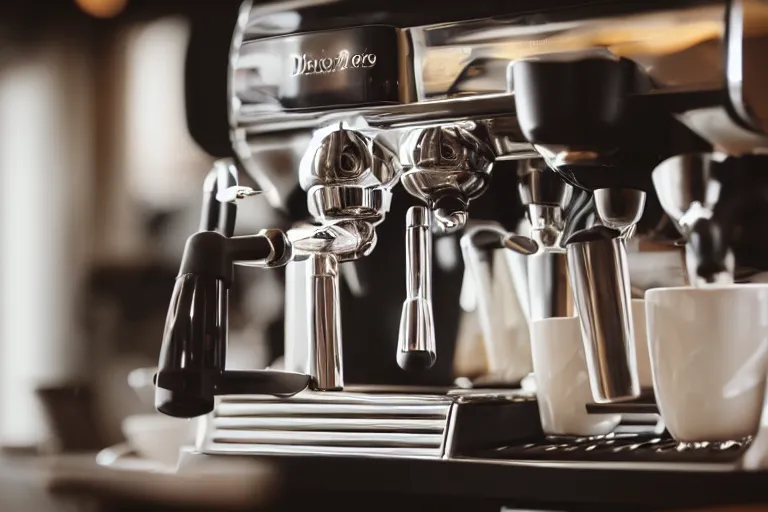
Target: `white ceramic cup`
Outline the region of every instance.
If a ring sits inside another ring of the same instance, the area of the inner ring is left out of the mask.
[[[638,380],[641,388],[648,389],[653,388],[653,382],[646,326],[646,308],[644,299],[633,299],[631,302],[633,327]]]
[[[165,416],[159,413],[133,415],[126,417],[122,425],[122,431],[129,444],[136,450],[140,456],[146,459],[161,463],[167,466],[175,467],[180,454],[180,450],[183,446],[192,442],[196,433],[197,420],[189,420]]]
[[[768,366],[768,285],[748,284],[701,288],[679,287],[647,290],[645,297],[648,335],[656,401],[669,433],[678,441],[691,442],[734,440],[757,433],[761,414]]]
[[[561,317],[536,320],[530,323],[532,355],[540,417],[544,433],[550,435],[594,436],[608,434],[616,427],[621,417],[617,414],[588,414],[585,406],[593,401],[590,385],[579,319],[575,317]]]

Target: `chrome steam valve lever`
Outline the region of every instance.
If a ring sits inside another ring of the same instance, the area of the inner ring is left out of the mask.
[[[436,360],[435,332],[431,297],[432,275],[432,248],[431,215],[429,210],[424,207],[416,206],[409,209],[406,216],[406,280],[407,298],[403,305],[398,338],[397,361],[399,366],[405,370],[421,370],[430,368]]]
[[[236,186],[237,176],[235,166],[230,162],[218,162],[205,181],[201,231],[191,236],[187,241],[167,316],[156,378],[155,406],[158,410],[170,416],[188,418],[204,415],[213,410],[215,394],[259,394],[292,395],[306,388],[310,377],[298,373],[267,371],[226,371],[228,299],[228,291],[233,281],[233,264],[242,263],[266,268],[283,266],[292,258],[292,248],[284,233],[278,230],[264,230],[253,236],[230,237],[234,229],[236,207],[233,202],[221,203],[217,198],[220,187],[228,190]]]
[[[368,129],[362,121],[359,126],[353,127],[345,123],[329,126],[314,133],[308,149],[301,161],[299,173],[300,186],[307,192],[308,210],[318,225],[292,230],[288,233],[299,258],[309,258],[306,265],[307,329],[309,340],[307,365],[315,389],[325,391],[342,390],[344,385],[343,377],[341,311],[339,295],[339,265],[362,258],[372,251],[376,243],[375,226],[382,222],[389,209],[392,194],[391,189],[399,179],[400,168],[396,153],[382,131]]]
[[[430,368],[437,360],[433,313],[431,304],[432,244],[433,231],[445,234],[453,233],[465,227],[468,218],[467,211],[470,201],[483,193],[489,185],[494,156],[488,141],[488,133],[473,122],[457,124],[413,130],[406,135],[400,148],[403,165],[402,184],[409,194],[423,201],[428,207],[410,207],[406,219],[406,244],[407,296],[402,312],[396,356],[399,365],[405,370],[422,370]]]

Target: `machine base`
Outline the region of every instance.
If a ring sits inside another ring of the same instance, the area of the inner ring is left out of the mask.
[[[631,407],[622,413],[625,421],[611,435],[588,438],[544,436],[540,426],[537,402],[532,394],[516,390],[403,390],[364,388],[335,393],[304,393],[287,400],[258,397],[224,397],[202,426],[197,446],[184,451],[178,471],[195,472],[231,461],[265,462],[276,468],[291,508],[304,506],[292,502],[304,496],[326,496],[335,506],[342,500],[355,510],[399,496],[395,508],[450,508],[462,503],[465,510],[498,510],[501,506],[567,510],[583,508],[591,510],[621,506],[622,510],[768,502],[767,471],[743,471],[742,458],[753,440],[747,439],[723,443],[676,443],[663,429],[649,407]]]
[[[303,496],[311,496],[315,504],[326,500],[335,504],[355,499],[355,504],[349,503],[350,511],[362,503],[382,503],[397,496],[397,509],[416,510],[428,503],[427,509],[447,510],[459,503],[467,510],[498,510],[503,507],[550,510],[618,510],[640,510],[742,504],[768,503],[767,471],[752,472],[740,471],[734,464],[555,461],[491,460],[457,458],[440,460],[374,457],[304,456],[211,456],[188,450],[182,455],[179,471],[190,472],[203,470],[209,464],[220,465],[223,459],[241,460],[246,459],[270,464],[276,469],[281,487],[279,494],[291,503],[289,510],[299,505],[292,502]]]
[[[301,454],[380,457],[426,458],[439,459],[542,438],[536,401],[533,395],[517,390],[440,390],[381,388],[366,387],[336,392],[304,392],[287,399],[258,396],[226,396],[221,399],[212,415],[202,421],[197,447],[200,452],[208,454]]]
[[[737,467],[752,439],[744,439],[721,443],[677,443],[666,433],[649,407],[624,406],[622,423],[611,435],[592,437],[545,436],[541,428],[537,403],[533,394],[518,390],[380,388],[362,387],[341,392],[305,392],[288,399],[258,396],[226,396],[221,399],[213,414],[203,420],[196,447],[198,452],[210,455],[302,455],[431,459],[456,459],[492,464],[512,462],[568,464],[572,469],[607,463],[631,464],[634,469],[670,470]],[[593,411],[588,412],[605,412],[605,406]]]

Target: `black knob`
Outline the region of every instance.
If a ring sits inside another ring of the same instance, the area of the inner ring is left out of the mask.
[[[544,57],[518,61],[511,65],[508,76],[509,87],[514,90],[515,103],[519,123],[524,135],[530,142],[538,144],[593,148],[603,147],[616,139],[616,133],[625,110],[625,101],[629,88],[626,67],[620,60],[606,56],[591,56],[564,60]]]
[[[214,402],[215,385],[219,375],[224,371],[226,356],[227,300],[227,288],[221,279],[193,274],[184,274],[177,278],[166,322],[156,382],[155,406],[158,410],[170,416],[188,418],[204,415],[212,411]]]
[[[697,268],[696,274],[709,282],[716,275],[727,270],[726,260],[729,244],[723,231],[718,223],[711,219],[702,218],[696,221],[692,226],[688,242],[695,255]]]
[[[397,363],[403,370],[410,371],[419,372],[427,370],[433,366],[437,359],[436,353],[428,350],[412,350],[407,352],[399,351],[398,352],[396,357]]]

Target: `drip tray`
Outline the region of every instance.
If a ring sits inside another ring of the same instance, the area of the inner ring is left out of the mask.
[[[473,458],[516,460],[603,462],[652,462],[675,463],[734,463],[744,454],[753,438],[747,438],[743,440],[712,443],[679,443],[667,435],[645,434],[632,434],[628,433],[594,437],[546,437],[540,441],[504,447],[472,454]]]

